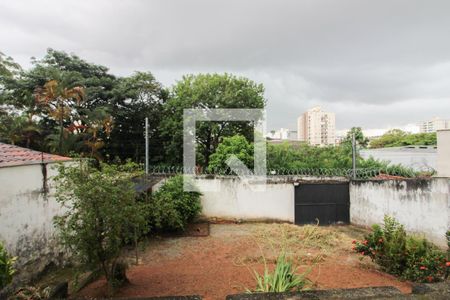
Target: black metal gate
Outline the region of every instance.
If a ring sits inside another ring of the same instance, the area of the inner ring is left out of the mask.
[[[302,183],[295,187],[295,224],[310,224],[319,222],[320,225],[327,225],[337,223],[344,223],[348,224],[350,220],[349,205],[350,207],[349,194],[349,182],[344,183],[328,183],[324,184],[320,183]]]

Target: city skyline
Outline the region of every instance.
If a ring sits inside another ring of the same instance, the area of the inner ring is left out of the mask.
[[[446,129],[450,129],[450,119],[443,118],[435,116],[435,117],[428,119],[420,120],[414,123],[407,124],[402,126],[391,126],[387,128],[379,129],[370,128],[366,128],[359,126],[354,127],[361,127],[364,134],[368,137],[373,137],[380,136],[390,130],[395,129],[399,129],[411,133],[423,133],[436,132],[436,130]],[[295,133],[295,137],[299,131],[298,124],[298,119],[296,122],[296,127],[285,126],[280,128],[267,128],[266,136],[273,139],[277,139],[298,140],[298,138],[292,138]],[[351,128],[341,129],[336,129],[338,126],[336,121],[335,138],[344,137]],[[309,108],[308,111],[314,108]]]

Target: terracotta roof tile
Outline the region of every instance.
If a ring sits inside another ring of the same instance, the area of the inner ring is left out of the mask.
[[[65,161],[70,160],[70,158],[41,152],[17,146],[3,143],[0,143],[0,167],[4,167],[24,165],[34,164],[44,162],[50,162]]]

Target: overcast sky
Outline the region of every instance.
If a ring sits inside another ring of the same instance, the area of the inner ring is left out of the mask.
[[[233,72],[264,84],[268,103],[268,129],[276,129],[282,127],[295,128],[297,116],[312,106],[321,105],[325,110],[336,112],[338,130],[360,125],[366,129],[400,127],[436,116],[450,118],[450,1],[418,1],[306,0],[284,1],[241,0],[117,1],[108,0],[48,1],[0,1],[0,50],[26,67],[30,66],[30,57],[42,57],[48,47],[74,53],[91,62],[106,65],[115,75],[129,75],[135,70],[150,71],[167,87],[187,73],[208,72]]]

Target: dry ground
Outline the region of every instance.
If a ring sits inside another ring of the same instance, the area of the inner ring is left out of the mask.
[[[258,224],[221,224],[211,225],[209,237],[168,237],[150,240],[141,251],[138,265],[132,265],[127,273],[130,283],[117,292],[116,297],[164,296],[175,295],[200,295],[207,299],[225,299],[225,295],[243,292],[247,289],[252,289],[256,286],[252,271],[262,272],[265,260],[271,268],[279,252],[283,251],[296,262],[299,267],[298,272],[309,271],[308,279],[312,282],[311,289],[366,287],[373,286],[394,286],[406,293],[411,292],[411,285],[379,271],[367,258],[361,261],[361,256],[351,251],[352,240],[361,238],[365,230],[351,226],[322,227],[314,226],[297,226],[289,224]],[[105,295],[106,285],[104,280],[100,279],[87,286],[76,296],[100,297]],[[134,260],[130,252],[130,262]]]

